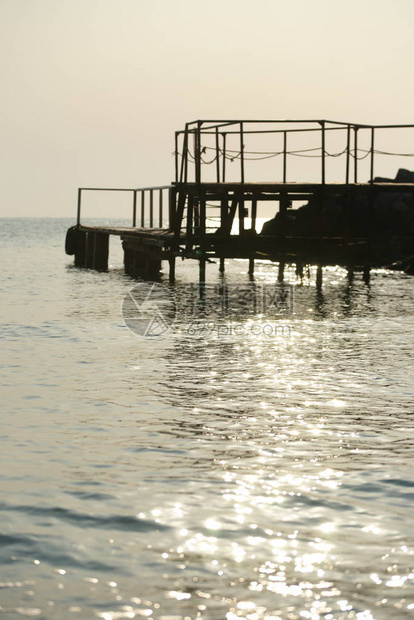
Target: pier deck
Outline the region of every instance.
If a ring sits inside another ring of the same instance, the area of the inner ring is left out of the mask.
[[[322,284],[322,266],[340,265],[352,270],[362,270],[367,280],[373,261],[371,247],[376,228],[372,218],[375,201],[383,194],[414,194],[414,183],[374,179],[374,136],[379,127],[313,121],[318,127],[300,128],[279,129],[279,125],[266,130],[256,121],[197,121],[176,134],[176,178],[172,185],[134,189],[80,188],[78,192],[78,209],[76,226],[69,230],[66,247],[67,253],[75,255],[76,266],[107,269],[109,236],[119,236],[123,244],[126,272],[134,276],[157,277],[163,260],[168,260],[170,281],[174,281],[176,257],[199,261],[199,279],[205,281],[205,262],[218,258],[221,272],[225,267],[225,259],[240,258],[249,260],[249,274],[253,275],[255,259],[266,259],[279,263],[279,280],[283,279],[285,263],[296,263],[299,275],[304,264],[318,265],[318,283]],[[82,200],[86,192],[130,192],[132,199],[131,227],[87,226],[81,222]],[[281,180],[267,182],[247,181],[245,166],[248,159],[245,146],[246,136],[266,133],[275,134],[283,139],[283,149],[270,155],[282,157]],[[320,150],[321,178],[315,182],[287,182],[287,157],[303,151],[288,151],[287,140],[291,133],[317,131],[321,145],[303,152]],[[369,131],[371,146],[363,157],[370,157],[370,180],[365,183],[358,182],[358,134],[364,129]],[[345,156],[345,182],[328,183],[326,165],[328,156]],[[345,131],[346,147],[341,153],[328,155],[326,146],[328,131]],[[303,224],[298,235],[297,227],[292,234],[291,220],[300,212],[293,208],[295,203],[312,205],[312,219]],[[263,230],[258,230],[258,220],[264,207],[268,211],[274,202],[274,216]],[[238,160],[240,166],[234,180],[227,180],[229,161]],[[230,149],[228,144],[231,137],[239,141],[238,150]],[[213,174],[209,168],[210,179],[202,177],[208,164],[214,164]],[[207,149],[213,151],[213,159],[205,161]],[[255,123],[254,131],[247,129],[249,123]],[[190,138],[193,142],[192,151],[189,146]]]

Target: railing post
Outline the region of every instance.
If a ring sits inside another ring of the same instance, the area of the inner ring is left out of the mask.
[[[283,134],[283,183],[286,183],[287,175],[287,131],[284,131]]]
[[[346,158],[346,184],[349,184],[350,161],[350,140],[351,128],[349,124],[347,126],[347,137]]]
[[[358,138],[357,134],[358,130],[358,127],[354,126],[354,181],[355,185],[357,183],[358,163]]]
[[[222,182],[225,182],[226,172],[226,133],[222,133],[223,141],[223,152],[222,171]]]
[[[140,190],[141,192],[141,227],[144,228],[145,226],[145,192],[144,190]]]
[[[136,227],[136,215],[137,197],[137,191],[135,190],[133,190],[133,209],[132,226],[135,227]]]
[[[322,184],[325,184],[325,163],[326,165],[325,158],[325,123],[326,122],[322,121],[320,122],[321,126],[321,141],[322,157],[321,164],[322,162],[321,176],[321,180]]]
[[[153,226],[153,189],[150,189],[150,216],[149,227],[152,228]]]
[[[186,123],[183,139],[183,149],[181,161],[180,180],[181,183],[187,183],[188,167],[188,126]]]
[[[243,124],[241,121],[240,126],[240,160],[241,166],[240,170],[241,174],[241,183],[244,183],[245,174],[244,173],[244,139],[243,128]]]
[[[175,181],[178,182],[178,173],[179,175],[178,168],[178,138],[179,132],[175,132],[175,154],[174,152],[175,158]]]
[[[78,188],[78,192],[77,211],[77,224],[78,228],[80,226],[81,212],[81,198],[82,188]]]
[[[159,227],[162,228],[163,222],[163,191],[161,188],[159,191]]]
[[[201,180],[201,123],[197,121],[197,127],[194,134],[194,148],[195,170],[195,182],[200,184]]]
[[[372,127],[371,130],[371,153],[370,172],[370,183],[373,184],[374,176],[374,127]]]
[[[220,183],[220,170],[219,149],[219,135],[218,128],[216,128],[215,133],[215,137],[216,157],[216,173],[217,183]]]

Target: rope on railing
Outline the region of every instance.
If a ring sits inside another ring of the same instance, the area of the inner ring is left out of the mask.
[[[276,157],[284,154],[284,151],[270,152],[244,151],[244,159],[250,161],[259,161]],[[314,148],[286,151],[286,155],[301,157],[318,158],[322,158],[322,150],[320,146]],[[225,152],[219,148],[218,154],[208,162],[200,156],[201,163],[208,165],[212,164],[217,161],[217,157],[224,156],[228,161],[233,161],[241,157],[241,151],[236,151],[227,148]],[[380,155],[404,157],[414,157],[414,153],[403,153],[384,151],[375,149],[373,153]],[[341,151],[336,153],[331,153],[325,150],[324,153],[325,156],[334,158],[339,157],[347,153],[347,147]],[[357,157],[358,161],[364,159],[373,152],[369,149],[358,148],[356,153],[365,153],[361,157]],[[192,162],[196,161],[194,156],[189,149],[187,151],[189,158]],[[213,147],[203,147],[202,152],[208,150],[217,150]],[[261,157],[246,157],[246,155],[264,155]],[[350,151],[350,156],[355,158],[354,150]],[[181,157],[183,153],[178,152]]]

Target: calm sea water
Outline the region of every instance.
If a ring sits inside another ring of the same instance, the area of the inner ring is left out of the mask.
[[[114,241],[109,274],[75,269],[63,250],[64,234],[72,220],[1,220],[2,379],[0,532],[0,617],[190,620],[402,619],[410,617],[414,609],[413,457],[414,453],[414,372],[412,358],[414,342],[414,279],[400,273],[374,272],[369,288],[357,277],[350,285],[343,270],[327,270],[322,294],[310,282],[288,288],[295,304],[270,316],[237,302],[223,314],[200,305],[200,317],[211,324],[240,326],[238,333],[218,329],[194,335],[187,332],[185,310],[178,315],[176,327],[155,338],[139,337],[127,328],[121,314],[122,299],[135,283],[123,274],[120,242]],[[273,286],[278,290],[275,265],[258,264],[254,286]],[[230,261],[224,281],[245,286],[248,280],[244,261]],[[198,276],[195,266],[178,263],[178,294]],[[289,328],[270,335],[245,328],[270,322]],[[208,265],[207,278],[212,283],[221,283],[216,265]],[[294,283],[293,270],[286,275]]]

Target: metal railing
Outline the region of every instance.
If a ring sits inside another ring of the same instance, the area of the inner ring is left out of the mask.
[[[199,120],[185,124],[185,129],[175,133],[175,175],[177,183],[203,182],[202,173],[205,164],[214,164],[215,183],[226,182],[227,169],[226,162],[239,160],[238,182],[243,183],[248,182],[246,167],[249,153],[246,144],[250,136],[264,134],[275,134],[282,137],[282,148],[266,154],[270,156],[280,156],[282,160],[281,182],[287,183],[288,155],[296,156],[307,151],[315,151],[315,155],[307,155],[320,158],[320,174],[318,183],[326,184],[327,161],[331,157],[345,156],[344,180],[346,184],[359,182],[358,161],[369,157],[370,184],[374,183],[374,169],[375,155],[395,155],[404,157],[408,155],[414,157],[414,154],[386,152],[374,148],[379,131],[394,129],[414,129],[414,124],[371,125],[350,123],[327,120]],[[318,136],[319,147],[313,149],[289,150],[288,137],[301,133],[308,134],[313,132]],[[330,154],[326,149],[326,141],[331,132],[337,132],[345,134],[346,145],[340,153]],[[368,133],[369,147],[365,149],[360,148],[360,136],[363,132]],[[228,149],[228,140],[231,136],[237,147],[236,151]],[[212,157],[211,161],[205,161],[205,156],[209,151]],[[214,145],[206,146],[207,137]]]
[[[172,189],[172,185],[159,186],[140,188],[94,188],[88,187],[78,188],[77,215],[77,225],[81,226],[82,192],[130,192],[132,195],[132,227],[137,227],[137,221],[142,228],[163,228],[166,218],[170,227],[171,214],[169,212],[167,219],[165,213],[171,203],[169,194]]]

